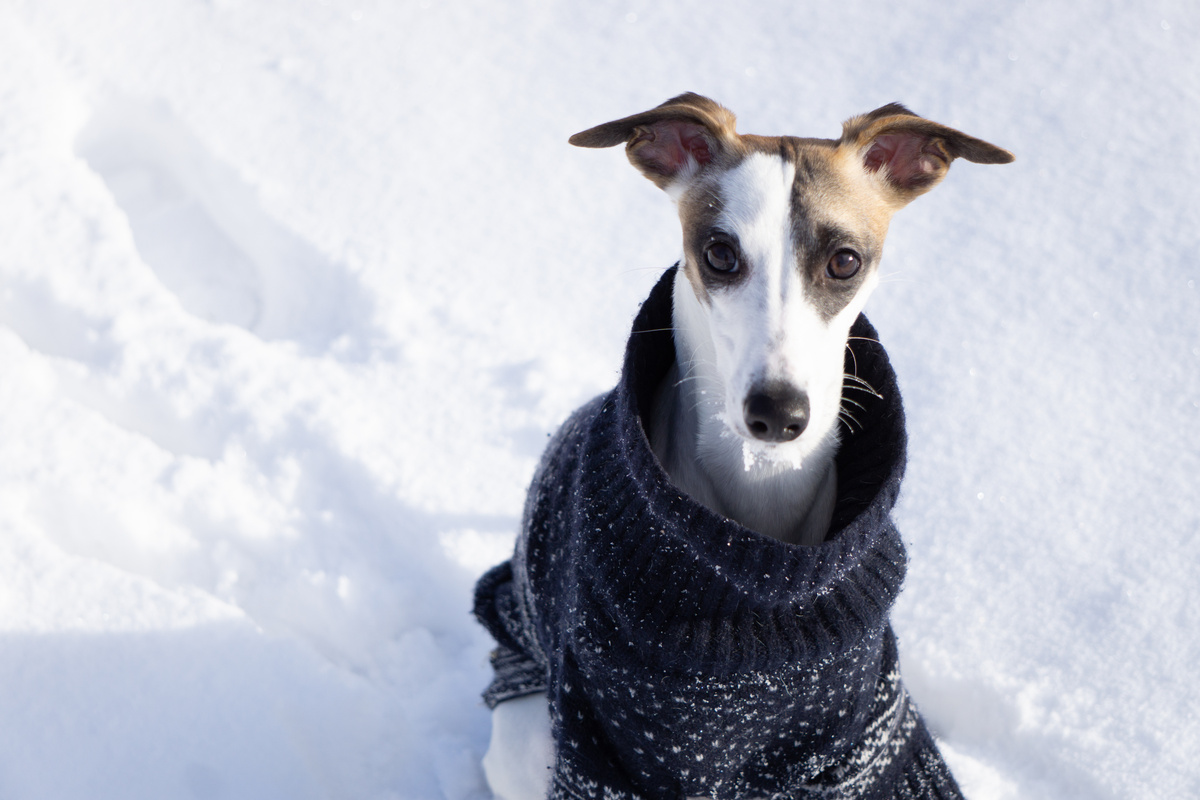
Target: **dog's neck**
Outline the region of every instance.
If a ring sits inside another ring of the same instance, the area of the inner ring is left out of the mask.
[[[730,428],[725,418],[724,389],[714,368],[708,337],[697,330],[696,301],[687,282],[681,274],[675,283],[674,302],[676,361],[657,389],[649,432],[652,449],[674,485],[699,503],[763,535],[793,544],[814,545],[821,543],[828,533],[836,496],[836,473],[834,463],[838,442],[836,425],[826,432],[802,463],[773,457],[767,448],[751,448]]]

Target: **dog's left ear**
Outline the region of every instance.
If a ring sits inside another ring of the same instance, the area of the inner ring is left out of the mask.
[[[838,148],[847,148],[867,172],[880,174],[889,188],[896,205],[903,205],[937,185],[945,175],[951,162],[959,156],[975,163],[1000,164],[1013,162],[1015,156],[1008,151],[935,122],[919,117],[900,104],[893,103],[866,114],[852,118],[845,123]]]

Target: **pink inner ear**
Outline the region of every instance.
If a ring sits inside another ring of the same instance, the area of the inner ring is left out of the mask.
[[[936,177],[947,162],[944,155],[929,136],[913,133],[880,134],[873,142],[864,157],[864,167],[873,173],[886,166],[890,181],[904,188],[914,188]]]
[[[712,156],[703,126],[681,120],[667,120],[648,126],[649,130],[630,144],[638,144],[637,157],[645,164],[659,174],[672,177],[687,166],[690,157],[702,166],[711,162]]]

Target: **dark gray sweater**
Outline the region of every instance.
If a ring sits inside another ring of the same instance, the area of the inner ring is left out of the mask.
[[[475,613],[500,644],[493,656],[495,679],[484,695],[489,705],[537,691],[547,691],[557,750],[551,798],[678,798],[701,795],[719,798],[961,798],[959,791],[899,678],[895,641],[886,617],[905,574],[905,551],[890,516],[903,474],[905,445],[903,413],[894,375],[872,327],[860,316],[853,329],[847,365],[882,395],[856,395],[855,428],[843,428],[837,463],[839,493],[830,535],[820,547],[796,547],[759,535],[699,505],[673,487],[650,449],[645,430],[655,388],[673,362],[670,269],[655,287],[633,325],[620,385],[577,411],[553,438],[529,492],[523,528],[513,559],[489,571],[477,585]]]

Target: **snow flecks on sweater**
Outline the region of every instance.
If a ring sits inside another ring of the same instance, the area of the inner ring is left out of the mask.
[[[575,798],[712,796],[719,799],[753,797],[960,798],[959,792],[899,679],[895,642],[886,617],[906,572],[904,548],[890,516],[904,468],[904,423],[898,390],[885,354],[865,318],[855,324],[852,359],[881,395],[859,412],[860,430],[844,434],[837,465],[840,491],[829,540],[817,547],[796,547],[760,536],[678,494],[650,451],[643,427],[655,385],[675,358],[669,332],[671,270],[651,293],[635,323],[619,387],[578,410],[551,442],[530,492],[514,558],[483,576],[477,590],[476,613],[497,639],[496,677],[485,696],[490,704],[535,691],[547,690],[557,751],[551,797]]]

